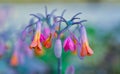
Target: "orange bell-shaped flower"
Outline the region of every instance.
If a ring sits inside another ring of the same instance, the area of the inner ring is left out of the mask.
[[[86,56],[90,56],[94,53],[92,49],[90,47],[88,43],[88,41],[85,27],[82,25],[80,29],[82,29],[80,31],[81,37],[80,41],[81,39],[81,43],[80,56],[82,57]]]
[[[34,49],[35,54],[38,55],[42,55],[43,54],[42,47],[40,41],[41,28],[41,24],[43,23],[39,22],[37,24],[37,28],[36,33],[32,42],[30,45],[30,48],[33,49]]]
[[[50,32],[50,36],[43,42],[43,46],[47,48],[50,48],[52,45],[52,34]]]

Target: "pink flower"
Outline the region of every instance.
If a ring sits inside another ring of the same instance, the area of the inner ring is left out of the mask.
[[[69,37],[67,37],[64,42],[63,47],[65,52],[69,51],[67,50],[74,51],[74,44],[71,38]]]
[[[40,42],[43,42],[47,39],[45,37],[41,32],[40,37]]]
[[[47,48],[50,48],[52,45],[52,33],[50,33],[50,29],[48,28],[44,28],[43,33],[40,34],[40,42],[42,42],[43,46]]]
[[[44,28],[43,32],[46,37],[48,37],[50,34],[50,28]]]

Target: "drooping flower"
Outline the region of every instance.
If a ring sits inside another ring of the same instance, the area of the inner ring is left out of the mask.
[[[74,50],[71,52],[76,55],[77,53],[77,48],[78,44],[77,40],[75,36],[72,36],[72,40],[74,44]]]
[[[50,34],[50,28],[44,28],[43,32],[46,37],[48,37]]]
[[[45,40],[46,38],[41,32],[40,37],[40,42],[42,42],[42,44]]]
[[[50,28],[44,28],[43,31],[43,33],[41,33],[40,41],[41,41],[44,47],[49,48],[52,46],[52,34]]]
[[[50,29],[48,28],[44,28],[43,31],[44,32],[40,34],[40,42],[44,43],[43,42],[50,36]]]
[[[52,45],[52,34],[50,34],[48,38],[43,42],[43,46],[47,47],[45,48],[50,48]]]
[[[22,40],[18,39],[15,43],[14,48],[11,59],[10,60],[10,65],[13,66],[17,66],[21,63],[25,62],[24,61],[23,57],[21,57],[21,52],[22,52],[21,48],[24,49],[24,46],[22,44]]]
[[[90,47],[88,41],[85,27],[82,25],[81,24],[80,31],[81,36],[80,39],[81,45],[80,54],[78,54],[82,57],[86,56],[90,56],[94,53],[92,49]]]
[[[65,52],[69,51],[67,50],[74,51],[74,44],[71,38],[72,37],[67,37],[64,42],[63,47]]]
[[[60,38],[56,39],[54,47],[54,52],[56,57],[59,58],[61,57],[62,51],[62,44],[60,39],[58,39]]]
[[[34,49],[35,55],[42,55],[43,53],[42,47],[40,41],[41,28],[41,26],[42,22],[40,20],[37,24],[37,27],[35,35],[33,40],[31,44],[30,43],[30,48],[33,49]]]
[[[13,53],[13,54],[10,61],[10,65],[13,66],[17,66],[19,63],[18,53],[16,49]]]

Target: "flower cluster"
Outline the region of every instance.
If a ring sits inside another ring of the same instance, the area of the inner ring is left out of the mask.
[[[64,14],[66,10],[64,10],[60,16],[58,16],[54,14],[56,10],[55,8],[50,14],[48,14],[46,6],[45,8],[45,17],[44,15],[40,13],[34,14],[29,14],[34,17],[33,19],[32,17],[32,22],[27,26],[23,32],[23,35],[27,33],[24,32],[29,32],[29,33],[31,37],[30,49],[32,49],[34,51],[35,55],[43,55],[45,53],[43,47],[47,48],[48,49],[52,47],[53,45],[54,49],[55,57],[60,58],[62,53],[62,49],[63,47],[65,52],[71,51],[73,54],[77,54],[80,58],[86,56],[90,56],[94,53],[92,49],[90,47],[88,42],[87,35],[85,27],[82,23],[87,21],[85,20],[81,20],[81,19],[77,17],[77,16],[82,13],[79,13],[75,14],[70,20],[66,20],[63,15],[64,15]],[[70,28],[74,25],[78,26],[77,27],[77,28],[70,30]],[[67,38],[62,42],[61,38],[63,37],[63,36]],[[72,31],[76,30],[78,31],[77,35]],[[70,34],[66,36],[65,34],[66,31]],[[35,17],[38,20],[36,21],[34,20]],[[66,25],[63,29],[62,25]]]

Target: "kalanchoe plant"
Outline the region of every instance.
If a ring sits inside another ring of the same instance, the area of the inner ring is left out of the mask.
[[[30,14],[39,20],[35,21],[37,22],[33,22],[28,25],[24,30],[23,33],[26,34],[28,34],[25,32],[29,32],[30,29],[28,29],[32,26],[36,26],[32,29],[33,31],[31,32],[33,32],[31,36],[32,36],[31,38],[30,49],[34,50],[34,54],[39,56],[44,54],[44,50],[43,47],[47,48],[47,49],[52,47],[52,44],[54,44],[54,51],[55,55],[58,59],[58,74],[62,73],[61,72],[61,61],[62,63],[61,57],[62,53],[62,49],[63,47],[65,52],[71,51],[73,53],[78,55],[78,57],[82,58],[86,56],[90,56],[94,53],[92,49],[90,47],[88,42],[87,35],[85,27],[82,23],[87,21],[85,20],[81,20],[81,19],[77,17],[77,16],[82,13],[81,12],[74,15],[70,20],[66,20],[63,16],[63,14],[64,14],[66,10],[63,11],[61,15],[61,16],[54,15],[54,13],[56,10],[57,9],[53,10],[50,14],[48,14],[47,9],[47,7],[45,7],[45,16],[39,13],[37,14]],[[68,29],[74,25],[77,25],[77,28],[74,30],[78,30],[79,32],[77,35],[80,37],[76,37],[76,35],[70,30]],[[61,37],[66,31],[70,33],[69,34],[66,38],[62,44],[62,42]],[[66,27],[65,27],[61,29],[62,25],[65,25],[66,23]],[[77,21],[75,22],[76,19],[81,21]]]

